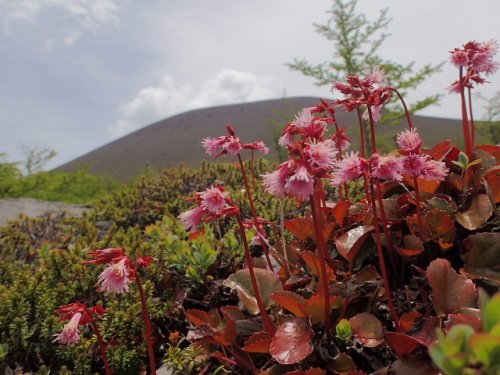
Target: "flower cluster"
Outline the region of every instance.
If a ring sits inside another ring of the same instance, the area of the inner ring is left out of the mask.
[[[368,76],[362,79],[358,76],[347,76],[347,84],[341,83],[337,81],[334,82],[331,89],[337,90],[349,98],[338,100],[334,103],[338,106],[344,106],[344,110],[350,112],[362,106],[366,105],[367,109],[363,114],[363,119],[370,120],[370,113],[374,122],[380,121],[381,117],[381,108],[390,99],[390,88],[380,84],[385,78],[384,70],[379,70],[379,67],[376,67],[372,70],[367,70]]]
[[[500,65],[497,61],[491,61],[498,51],[498,44],[496,40],[492,40],[482,43],[474,42],[470,42],[464,45],[462,49],[456,48],[451,52],[450,61],[453,65],[460,69],[465,68],[467,73],[462,77],[462,83],[458,80],[451,85],[447,89],[449,93],[460,93],[464,87],[472,88],[473,83],[482,84],[486,82],[479,74],[483,73],[487,76],[494,74],[498,69]]]
[[[55,310],[61,317],[60,321],[69,320],[69,321],[63,328],[61,333],[54,335],[57,338],[52,342],[59,342],[66,345],[75,344],[80,340],[78,327],[87,325],[95,320],[95,318],[99,318],[106,312],[102,307],[102,305],[98,305],[90,309],[80,302],[76,302],[65,306],[61,306],[59,310]]]
[[[224,191],[224,187],[216,186],[209,188],[203,192],[197,192],[193,198],[189,198],[188,200],[196,200],[198,207],[182,213],[179,218],[188,231],[194,232],[199,224],[203,221],[201,220],[206,217],[205,221],[218,218],[225,216],[230,216],[238,210],[232,204],[229,198],[229,193]]]
[[[110,264],[99,276],[98,280],[101,286],[98,290],[103,291],[107,293],[112,292],[119,294],[129,291],[129,283],[134,280],[133,276],[139,267],[144,267],[149,268],[149,264],[153,258],[151,257],[138,257],[134,264],[132,264],[131,259],[120,249],[112,248],[102,250],[98,250],[94,252],[89,252],[90,255],[96,255],[96,258],[93,260],[82,262],[82,264],[92,263],[99,264]]]
[[[235,155],[239,154],[242,149],[260,150],[266,155],[269,151],[269,150],[262,141],[255,142],[246,144],[242,144],[239,139],[236,135],[231,125],[226,125],[229,135],[215,138],[208,137],[203,140],[202,144],[208,154],[217,158],[222,155],[231,154]]]

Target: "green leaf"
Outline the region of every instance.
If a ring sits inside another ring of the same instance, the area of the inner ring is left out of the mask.
[[[489,368],[493,367],[500,366],[500,337],[491,335],[485,332],[481,332],[475,334],[470,337],[470,346],[473,352],[478,359]]]
[[[341,319],[337,325],[336,328],[336,337],[340,339],[341,340],[346,340],[350,338],[352,334],[352,331],[351,326],[348,320],[346,319]]]

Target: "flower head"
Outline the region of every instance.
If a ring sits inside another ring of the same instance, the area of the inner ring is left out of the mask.
[[[314,117],[311,112],[307,110],[302,110],[304,111],[299,112],[294,121],[292,121],[292,125],[293,125],[299,128],[304,128],[308,126],[313,122],[314,118]]]
[[[307,167],[307,163],[301,159],[296,162],[296,168],[290,176],[285,186],[285,190],[288,194],[297,198],[301,200],[306,200],[314,191],[314,178],[310,174]]]
[[[229,193],[224,191],[222,187],[211,187],[204,192],[200,194],[201,201],[200,206],[205,208],[207,211],[211,211],[215,213],[220,213],[222,209],[226,206],[226,199],[229,195]]]
[[[412,153],[401,158],[401,172],[407,174],[414,178],[423,177],[423,173],[425,169],[427,161],[427,156]]]
[[[116,248],[106,248],[108,249],[99,250],[92,252],[88,252],[89,255],[98,255],[95,259],[88,261],[80,262],[83,264],[91,263],[100,264],[106,264],[113,263],[117,259],[122,257],[126,255],[122,249]]]
[[[332,167],[335,161],[335,158],[338,152],[333,141],[332,140],[328,140],[323,142],[316,142],[306,143],[304,151],[305,155],[310,163],[314,166],[320,168],[328,169]]]
[[[63,344],[68,345],[77,343],[79,340],[79,332],[78,327],[83,314],[78,312],[73,315],[71,319],[63,328],[62,332],[53,336],[57,337],[52,341],[54,342],[58,341]]]
[[[196,231],[196,229],[200,223],[202,219],[207,212],[207,210],[203,206],[199,206],[195,208],[184,212],[179,215],[179,218],[186,229],[192,232]]]
[[[427,161],[422,173],[423,175],[422,177],[427,180],[442,181],[446,178],[448,171],[448,167],[447,169],[444,162],[432,160],[431,159]]]
[[[415,153],[419,152],[421,146],[422,146],[423,142],[420,137],[420,135],[416,132],[416,128],[411,128],[413,129],[406,130],[398,134],[397,138],[397,142],[400,147],[407,153]]]
[[[103,290],[108,293],[112,291],[118,294],[124,293],[129,291],[128,283],[132,282],[129,277],[132,271],[129,258],[125,256],[117,263],[111,265],[104,270],[99,276],[98,280],[101,285],[100,291]]]
[[[391,180],[400,181],[402,180],[400,159],[396,155],[380,156],[377,154],[373,154],[370,160],[372,164],[372,175],[379,179],[384,179]]]
[[[331,186],[338,186],[350,180],[354,180],[358,178],[362,175],[364,170],[368,164],[366,160],[360,157],[358,153],[351,152],[351,154],[346,154],[343,159],[335,163],[335,169],[333,177],[331,181]]]
[[[292,166],[294,165],[293,161],[289,161],[283,163],[273,172],[262,175],[263,180],[263,184],[269,193],[278,197],[285,197],[285,188],[286,182],[290,175],[293,170]]]

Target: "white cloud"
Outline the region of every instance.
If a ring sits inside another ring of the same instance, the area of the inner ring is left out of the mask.
[[[117,12],[119,8],[117,2],[121,0],[0,0],[0,18],[2,26],[4,32],[9,33],[12,25],[17,22],[22,21],[34,24],[37,20],[43,10],[58,10],[62,12],[61,24],[68,24],[73,26],[70,29],[62,27],[63,37],[63,41],[68,44],[73,44],[83,34],[82,29],[97,31],[104,27],[115,26],[118,24]]]
[[[204,83],[198,89],[191,86],[176,86],[173,77],[165,75],[158,87],[149,87],[142,89],[132,101],[120,107],[121,119],[114,125],[108,126],[108,132],[112,138],[117,138],[148,124],[185,111],[198,108],[268,99],[276,97],[277,93],[271,87],[271,78],[258,77],[251,73],[232,70],[224,70]]]

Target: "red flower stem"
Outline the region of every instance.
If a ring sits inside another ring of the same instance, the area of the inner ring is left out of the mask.
[[[471,89],[472,88],[468,87],[468,96],[470,121],[470,125],[471,131],[470,129],[471,139],[471,147],[474,147],[476,138],[476,129],[474,120],[473,116],[472,103],[472,98]]]
[[[362,115],[360,110],[358,106],[356,109],[357,109],[358,118],[360,129],[361,149],[361,154],[363,158],[366,158],[366,149],[364,129],[363,124]]]
[[[398,95],[398,96],[402,104],[405,111],[406,116],[409,128],[410,129],[412,129],[414,127],[412,122],[410,113],[407,108],[406,104],[403,97],[396,89],[392,88],[389,89],[394,92]]]
[[[146,298],[145,293],[138,273],[136,270],[135,280],[138,287],[141,303],[142,310],[142,314],[144,322],[145,332],[148,349],[149,361],[150,363],[151,375],[156,375],[156,359],[154,353],[151,328]]]
[[[333,339],[331,331],[330,310],[330,301],[329,282],[326,267],[326,257],[325,255],[328,251],[323,234],[318,213],[317,201],[314,194],[310,195],[311,209],[315,229],[316,239],[320,261],[322,276],[321,280],[325,299],[325,326],[327,337],[327,345],[329,349]]]
[[[270,320],[262,301],[259,290],[255,274],[251,255],[246,237],[244,228],[240,213],[239,212],[234,216],[236,216],[239,226],[245,250],[245,254],[252,284],[258,307],[265,325],[268,331],[273,335],[275,334],[275,330],[274,326]]]
[[[423,230],[422,215],[421,208],[420,193],[418,183],[418,179],[419,178],[415,177],[413,179],[414,183],[416,208],[417,212],[417,219],[419,231],[419,237],[422,242],[424,242],[423,238],[424,234]]]
[[[389,252],[389,258],[391,262],[391,269],[394,274],[397,274],[399,271],[396,266],[394,257],[395,251],[392,243],[391,236],[389,229],[389,225],[386,217],[385,208],[383,204],[383,199],[382,195],[383,195],[379,180],[376,180],[377,196],[381,213],[381,217],[385,236],[387,245]],[[399,277],[396,276],[396,280],[400,283]]]
[[[462,121],[464,138],[466,149],[466,154],[472,162],[473,158],[471,147],[472,149],[471,143],[471,139],[468,119],[464,89],[465,89],[463,77],[463,69],[464,68],[460,67],[459,74],[461,99]]]
[[[107,375],[111,375],[113,374],[111,370],[109,365],[106,351],[106,347],[103,340],[96,322],[94,319],[91,319],[91,324],[97,337],[101,352],[104,364],[105,370]]]
[[[378,221],[377,207],[375,202],[372,198],[371,206],[372,204],[373,218],[374,222],[375,234],[377,245],[377,251],[379,259],[380,265],[381,270],[384,283],[385,292],[390,310],[394,323],[397,332],[400,332],[400,328],[399,319],[394,306],[391,293],[389,280],[386,267],[384,254],[381,241],[379,224]],[[373,185],[370,185],[371,195],[374,196]]]
[[[265,238],[262,227],[259,223],[253,199],[249,185],[248,180],[242,159],[240,153],[237,154],[241,169],[244,181],[245,187],[250,205],[253,218],[256,229],[260,234],[262,236],[261,241],[262,246],[264,250],[267,262],[271,271],[274,272],[274,268],[273,268],[269,254],[269,251],[265,242],[263,239]]]
[[[369,105],[368,104],[367,108],[369,116],[370,128],[371,135],[372,151],[373,153],[377,153],[376,140],[374,123],[373,116],[371,110],[371,106]]]

